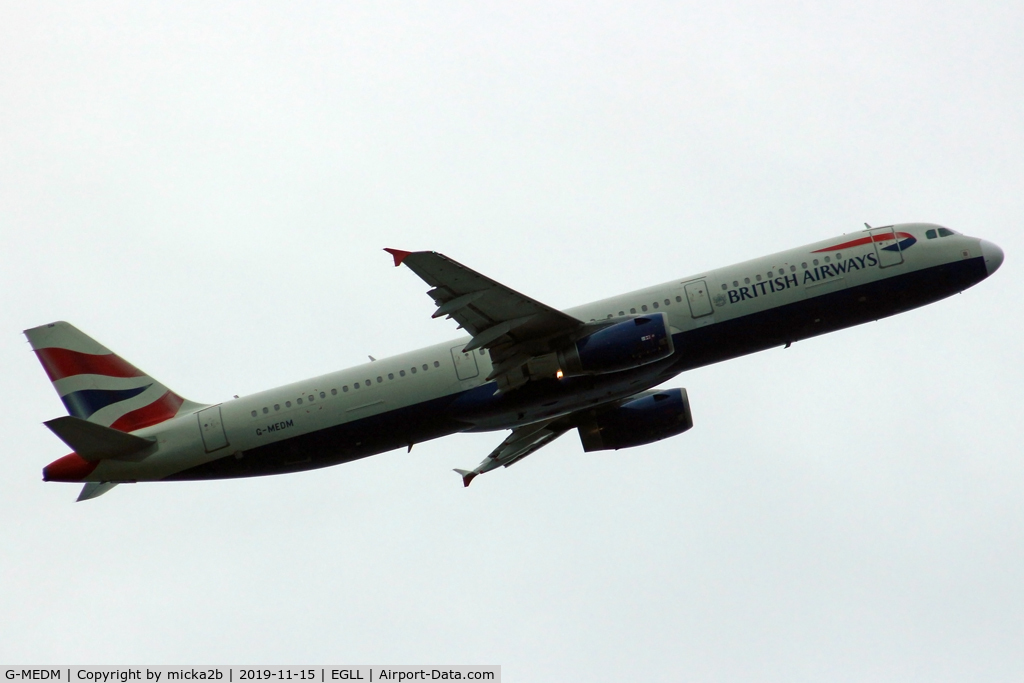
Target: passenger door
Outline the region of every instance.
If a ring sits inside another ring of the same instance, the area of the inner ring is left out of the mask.
[[[221,414],[221,406],[217,405],[200,411],[197,414],[198,421],[206,452],[212,452],[223,448],[228,445],[228,441],[223,426]]]
[[[904,260],[899,242],[895,234],[893,225],[887,227],[872,229],[870,232],[879,263],[880,268],[884,268],[897,265],[902,264]]]

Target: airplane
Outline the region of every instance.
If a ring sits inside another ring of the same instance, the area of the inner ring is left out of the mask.
[[[641,446],[685,432],[694,425],[685,388],[656,388],[684,371],[890,316],[954,295],[984,280],[1001,266],[1004,252],[995,244],[933,224],[907,223],[863,230],[562,311],[549,307],[436,252],[387,249],[397,267],[404,265],[429,285],[435,318],[453,319],[469,336],[217,404],[201,404],[184,398],[66,322],[54,322],[24,332],[69,414],[43,423],[73,451],[43,468],[43,481],[84,483],[78,501],[95,498],[121,483],[236,478],[290,473],[340,464],[455,433],[512,430],[473,470],[456,469],[466,487],[480,474],[513,465],[570,430],[577,430],[584,452]]]

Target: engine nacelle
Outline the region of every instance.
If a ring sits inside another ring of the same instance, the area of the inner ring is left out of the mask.
[[[686,389],[677,389],[648,392],[609,411],[597,414],[580,424],[578,430],[584,451],[614,450],[647,444],[688,431],[693,425]]]
[[[663,312],[628,319],[597,331],[578,341],[572,346],[557,353],[558,364],[564,375],[569,376],[610,373],[634,368],[665,359],[673,354],[674,347],[667,317]]]

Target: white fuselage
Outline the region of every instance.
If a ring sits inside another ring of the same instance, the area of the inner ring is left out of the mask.
[[[638,393],[692,367],[783,344],[916,307],[958,292],[987,276],[983,241],[957,234],[929,240],[924,234],[938,226],[911,224],[894,226],[895,251],[884,251],[884,243],[863,240],[867,232],[846,235],[576,307],[565,312],[587,323],[657,312],[667,314],[676,350],[671,358],[632,370],[591,377],[558,380],[495,395],[493,382],[484,381],[492,368],[489,354],[482,349],[463,354],[466,337],[250,395],[183,415],[136,432],[139,436],[156,438],[159,448],[142,461],[102,460],[87,481],[133,481],[261,475],[331,465],[457,431],[507,429]],[[263,457],[269,465],[250,464]]]

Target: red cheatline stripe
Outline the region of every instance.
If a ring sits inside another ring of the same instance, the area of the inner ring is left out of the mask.
[[[855,247],[874,242],[890,241],[894,238],[890,232],[861,238],[830,247],[817,250],[811,253],[817,253],[837,250]],[[896,239],[902,239],[912,237],[912,235],[903,232],[895,233]]]
[[[171,391],[167,391],[161,398],[148,405],[125,414],[113,423],[110,427],[125,432],[130,432],[163,422],[174,417],[185,400]]]
[[[92,374],[122,378],[144,376],[141,371],[114,354],[97,355],[87,354],[66,349],[53,347],[49,348],[37,349],[35,352],[52,382],[63,378],[83,374]]]

